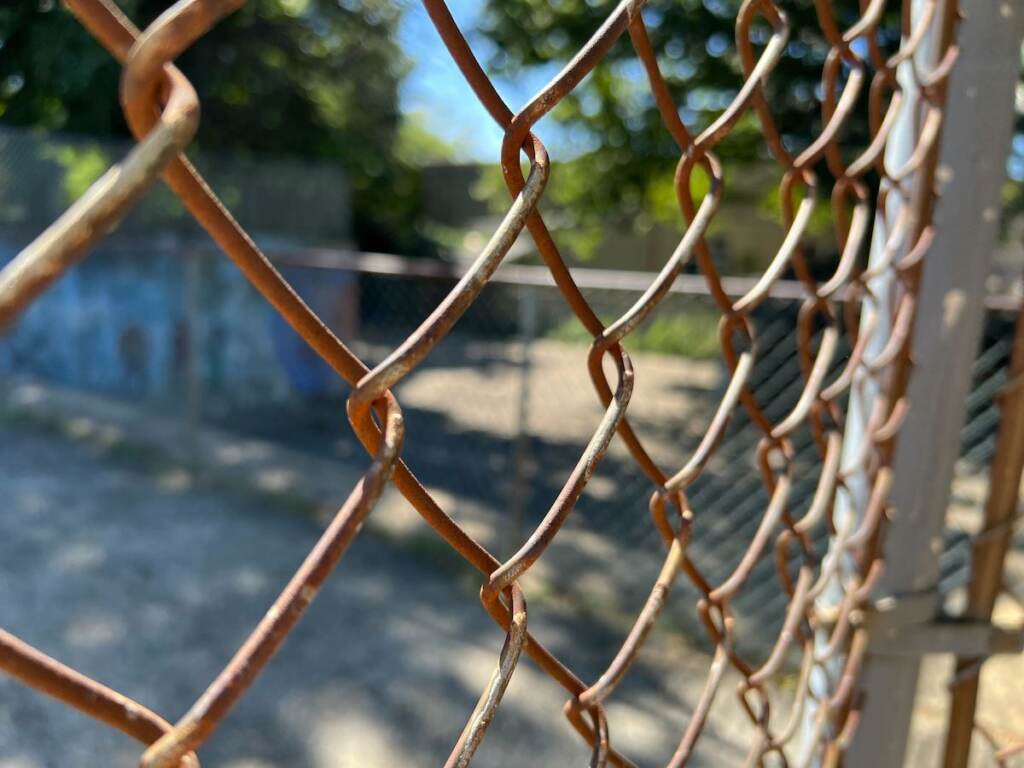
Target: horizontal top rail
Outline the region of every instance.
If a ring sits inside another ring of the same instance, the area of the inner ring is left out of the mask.
[[[279,266],[356,272],[374,275],[458,281],[465,265],[432,259],[410,258],[392,254],[323,247],[277,248],[269,247],[264,252]],[[649,286],[652,273],[636,270],[619,270],[577,267],[570,270],[574,280],[580,288],[614,291],[642,292]],[[491,283],[544,287],[557,287],[547,267],[521,264],[503,264],[490,279]],[[670,293],[697,297],[710,295],[704,276],[697,274],[679,274],[668,289]],[[799,300],[807,297],[806,288],[797,280],[778,280],[771,287],[768,294],[772,299]],[[996,311],[1020,311],[1024,306],[1024,296],[1010,293],[985,295],[985,309]],[[730,297],[743,296],[757,284],[759,277],[721,277],[722,287]],[[835,298],[842,301],[846,292],[842,291]]]

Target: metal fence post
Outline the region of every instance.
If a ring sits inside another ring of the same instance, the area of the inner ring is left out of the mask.
[[[912,348],[914,372],[907,394],[912,405],[893,457],[895,482],[890,496],[893,512],[884,543],[885,573],[876,592],[879,609],[868,619],[875,635],[898,631],[900,625],[929,621],[938,607],[938,559],[942,545],[942,531],[970,381],[970,373],[984,315],[983,296],[998,223],[1000,187],[1005,177],[1004,165],[1012,130],[1013,90],[1018,74],[1021,10],[1008,1],[964,0],[959,4],[963,19],[959,32],[960,58],[949,87],[939,165],[935,176],[943,191],[933,218],[937,235],[925,262]],[[864,699],[862,718],[848,753],[848,765],[887,768],[903,765],[921,659],[908,655],[887,655],[869,651],[862,680]]]
[[[1017,320],[1012,354],[1008,371],[1009,381],[998,397],[1001,402],[1001,416],[995,452],[992,460],[983,526],[974,542],[965,619],[990,622],[996,601],[1003,587],[1003,572],[1006,555],[1011,542],[1019,504],[1021,476],[1024,465],[1024,330],[1024,313],[1020,313]],[[985,657],[962,656],[957,658],[945,747],[944,768],[966,768],[970,752],[981,669]]]
[[[184,383],[185,420],[187,440],[190,455],[197,468],[199,467],[199,437],[201,426],[203,402],[203,373],[201,367],[201,346],[202,317],[201,294],[203,263],[203,251],[197,248],[188,248],[183,250],[184,262],[184,324],[186,336]]]
[[[517,299],[520,355],[518,369],[519,376],[516,406],[515,439],[513,447],[513,467],[509,497],[510,506],[509,525],[507,534],[509,551],[514,551],[521,539],[530,497],[530,484],[534,471],[530,447],[529,403],[532,368],[532,347],[538,331],[538,288],[523,284],[517,287]]]

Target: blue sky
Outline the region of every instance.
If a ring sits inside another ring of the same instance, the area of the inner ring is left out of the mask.
[[[496,162],[500,152],[502,132],[479,103],[444,47],[421,3],[416,0],[407,0],[406,11],[399,29],[399,41],[414,67],[402,85],[401,106],[404,113],[422,113],[427,129],[459,147],[458,159]],[[448,5],[456,21],[466,34],[475,53],[485,68],[494,46],[484,37],[474,32],[480,18],[484,0],[448,0]],[[555,72],[557,66],[524,73],[514,81],[499,78],[494,81],[498,91],[514,111],[536,93]],[[547,120],[542,122],[539,135],[558,143],[562,138],[562,132]]]
[[[420,0],[403,0],[406,10],[399,28],[399,42],[414,65],[401,88],[401,107],[404,113],[421,113],[428,129],[458,147],[456,160],[496,162],[499,157],[502,133],[479,103],[444,47]],[[495,78],[497,90],[514,111],[530,99],[558,71],[559,63],[520,74],[515,80]],[[467,35],[471,46],[485,68],[494,48],[486,37],[475,33],[485,0],[447,0],[447,4],[460,27]],[[578,152],[589,140],[569,132],[546,117],[535,130],[546,143],[553,156],[567,157]],[[1017,135],[1008,162],[1009,176],[1016,181],[1024,181],[1024,135]]]

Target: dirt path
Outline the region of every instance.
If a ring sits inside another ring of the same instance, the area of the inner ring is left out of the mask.
[[[75,418],[61,428],[77,442],[14,426],[0,427],[0,626],[175,720],[226,662],[320,533],[313,516],[296,514],[283,497],[239,495],[223,487],[264,487],[252,478],[270,477],[269,494],[292,475],[330,497],[337,485],[351,485],[352,472],[259,442],[211,433],[200,440],[212,468],[221,459],[240,473],[225,485],[194,486],[194,474],[176,465],[172,450],[160,462],[117,458],[139,446],[120,445],[115,438],[129,421],[137,432],[150,422],[138,414],[118,419],[96,407],[97,419]],[[479,575],[451,570],[425,542],[436,541],[393,492],[389,494],[283,650],[203,751],[204,765],[232,768],[335,768],[341,766],[436,766],[442,763],[488,677],[503,638],[476,602]],[[603,615],[624,599],[618,592],[633,559],[617,564],[601,540],[578,530],[541,562],[540,580],[526,585],[532,630],[589,681],[599,675],[621,640],[621,627]],[[655,631],[641,663],[627,678],[608,708],[614,742],[642,766],[664,765],[685,725],[710,660],[675,633]],[[130,740],[0,676],[0,768],[135,766],[139,750]],[[586,764],[587,752],[561,715],[565,694],[524,660],[474,766],[577,766]],[[986,668],[979,718],[1004,745],[1024,735],[1024,656],[994,659]],[[907,766],[936,765],[941,750],[948,660],[935,658],[925,666]],[[695,765],[740,765],[751,733],[736,703],[734,681],[725,682]],[[577,551],[604,566],[580,571],[601,604],[565,605],[550,596],[553,579]],[[462,499],[448,500],[477,536],[498,545],[493,519]],[[670,603],[664,620],[671,626],[692,610],[692,596],[683,593]],[[1011,625],[1022,620],[1017,606],[1000,604],[1000,620]],[[990,751],[979,743],[972,766],[991,765]],[[79,415],[88,403],[73,401]]]
[[[225,663],[311,545],[319,532],[311,520],[269,509],[260,500],[193,488],[178,474],[141,475],[106,459],[87,446],[22,431],[0,431],[0,469],[5,503],[0,525],[0,624],[17,635],[174,720]],[[488,677],[503,638],[474,599],[472,586],[429,568],[374,535],[361,535],[283,650],[201,753],[206,765],[231,768],[371,766],[436,766],[442,762]],[[140,750],[132,741],[5,678],[0,680],[0,767],[133,766]],[[662,646],[609,708],[614,740],[643,765],[662,764],[671,753],[707,660],[691,652],[666,654],[670,638],[660,639]],[[560,715],[565,696],[527,661],[521,666],[475,765],[584,765],[588,753]],[[541,605],[531,612],[531,627],[586,673],[597,673],[612,639],[568,625],[555,609]],[[704,748],[712,764],[734,764],[740,760],[739,736],[719,726],[708,733]],[[732,695],[724,695],[722,723],[734,722]]]

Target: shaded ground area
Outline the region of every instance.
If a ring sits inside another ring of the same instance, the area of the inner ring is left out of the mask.
[[[142,407],[32,384],[12,384],[5,393],[0,435],[0,625],[173,719],[183,712],[223,665],[313,544],[326,513],[345,496],[366,459],[342,461],[207,427],[197,432]],[[438,555],[446,550],[397,494],[390,492],[295,634],[204,752],[205,764],[233,768],[440,765],[488,677],[503,638],[478,605],[479,576]],[[638,582],[637,573],[660,566],[657,548],[616,552],[613,539],[576,524],[562,534],[526,580],[531,628],[588,681],[602,673],[640,604],[622,586]],[[642,766],[665,765],[690,712],[710,660],[681,634],[694,609],[682,579],[642,659],[608,707],[614,741]],[[0,676],[0,768],[134,765],[139,749],[124,738]],[[583,765],[587,752],[561,716],[564,693],[524,660],[475,765]],[[1005,745],[1024,735],[1024,658],[993,659],[986,667],[979,718]],[[907,765],[937,765],[944,724],[946,661],[937,658],[926,665]],[[751,734],[734,696],[735,680],[725,681],[696,765],[740,765]],[[495,509],[435,487],[444,506],[495,552],[508,545]],[[1002,624],[1021,621],[1021,610],[1007,602],[999,611]],[[958,494],[965,505],[985,489],[961,484]],[[989,750],[979,743],[973,765],[991,765]],[[560,587],[568,579],[579,587],[567,596]],[[772,710],[784,720],[785,704]]]
[[[141,474],[105,459],[94,447],[9,428],[0,434],[0,466],[6,503],[0,523],[0,620],[7,630],[175,720],[231,655],[317,537],[318,528],[309,518],[281,512],[260,499],[190,487],[187,477],[171,473]],[[490,673],[503,638],[465,585],[373,534],[361,535],[283,650],[202,752],[206,764],[233,768],[434,765],[443,761]],[[122,736],[7,679],[0,679],[0,765],[7,767],[133,765],[139,748]],[[708,660],[663,635],[609,712],[615,741],[643,764],[663,763],[673,749]],[[480,753],[478,765],[582,765],[588,753],[560,714],[565,695],[524,661]],[[586,675],[598,673],[613,639],[601,631],[567,624],[555,607],[539,604],[530,614],[531,626]],[[723,695],[720,722],[707,733],[703,749],[715,765],[740,761],[733,696]]]
[[[478,529],[483,541],[499,553],[510,554],[549,509],[604,413],[587,371],[587,346],[546,339],[532,341],[526,362],[520,343],[453,334],[442,342],[425,362],[395,389],[408,425],[403,455],[418,477],[446,503],[446,510]],[[660,567],[660,541],[647,509],[653,485],[619,439],[615,439],[559,537],[573,546],[554,560],[574,565],[545,574],[560,591],[583,603],[610,592],[627,612],[642,602]],[[755,458],[762,434],[739,407],[713,457],[686,493],[696,519],[689,552],[710,584],[723,584],[736,569],[760,523],[769,500]],[[711,421],[728,378],[724,363],[639,351],[633,355],[636,377],[627,417],[655,461],[669,475],[682,467],[693,453]],[[251,402],[232,394],[232,404],[211,409],[214,423],[235,432],[359,468],[366,457],[346,420],[343,396],[315,401]],[[772,556],[762,557],[733,603],[740,651],[760,655],[770,650],[788,608]],[[771,422],[780,423],[799,399],[803,384],[788,320],[777,318],[762,330],[768,351],[752,373],[752,390]],[[794,486],[787,503],[795,518],[807,510],[821,473],[819,450],[805,426],[794,435]],[[964,585],[969,548],[968,525],[948,528],[941,567],[944,591]],[[977,512],[987,486],[976,462],[966,462],[955,506]],[[359,355],[372,363],[383,358],[394,345],[357,342]],[[678,619],[699,643],[707,636],[693,610]],[[818,553],[826,551],[827,527],[822,523],[812,531]],[[691,605],[700,597],[685,578],[678,584]],[[986,410],[986,423],[972,427],[981,432],[993,425]],[[610,364],[605,375],[614,383]]]
[[[408,423],[403,455],[425,485],[455,503],[445,507],[454,514],[485,521],[490,543],[510,555],[512,541],[522,541],[547,512],[601,419],[603,409],[587,372],[587,346],[543,339],[532,342],[526,367],[519,343],[454,335],[443,342],[421,366],[395,389]],[[559,589],[583,601],[596,590],[586,588],[619,563],[614,593],[631,606],[643,600],[660,567],[660,540],[647,508],[653,486],[619,439],[615,439],[566,525],[565,538],[587,539],[594,547],[576,547],[572,580],[552,575]],[[723,583],[736,568],[759,524],[768,499],[754,459],[761,434],[738,408],[726,438],[688,493],[697,521],[690,552],[710,583]],[[633,355],[636,377],[628,417],[655,461],[669,474],[679,470],[697,447],[714,414],[728,378],[722,363],[640,352]],[[312,402],[232,404],[214,415],[213,422],[229,430],[347,463],[363,461],[364,453],[346,420],[343,397]],[[743,650],[767,651],[785,615],[786,603],[771,557],[763,559],[732,605],[741,625],[738,642]],[[799,369],[788,357],[767,358],[758,370],[757,387],[772,420],[780,421],[797,400],[802,382]],[[808,505],[817,484],[819,458],[806,429],[797,436],[797,471],[791,506],[797,516]],[[391,348],[390,344],[357,343],[359,355],[371,362],[382,358]],[[697,639],[706,635],[694,611],[682,618]],[[699,594],[681,579],[691,605]],[[614,387],[615,374],[609,363],[606,375]],[[777,335],[788,329],[779,324],[768,331]]]

